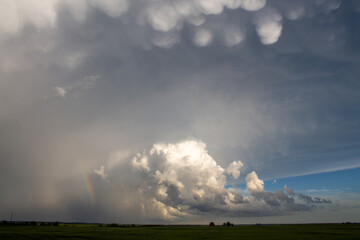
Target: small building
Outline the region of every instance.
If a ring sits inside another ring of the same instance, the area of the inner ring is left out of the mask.
[[[214,225],[215,227],[215,223],[214,222],[210,222],[209,226],[213,227]]]

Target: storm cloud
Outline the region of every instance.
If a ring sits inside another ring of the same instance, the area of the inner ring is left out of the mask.
[[[254,217],[286,215],[304,211],[311,211],[332,203],[329,200],[297,193],[285,186],[283,190],[272,192],[264,191],[264,183],[254,171],[246,175],[246,190],[238,187],[228,187],[227,181],[228,173],[209,155],[205,143],[199,140],[185,140],[175,143],[156,143],[148,150],[138,153],[134,156],[119,160],[117,164],[106,164],[88,174],[86,181],[94,188],[84,195],[76,193],[80,196],[85,196],[81,201],[89,204],[90,212],[97,216],[105,212],[114,219],[122,222],[132,220],[131,216],[138,216],[138,221],[145,221],[155,220],[159,222],[184,222],[199,216],[206,216],[210,214],[220,214],[224,217]],[[79,200],[74,197],[77,187],[66,186],[68,194],[72,194],[72,198],[66,197],[69,206],[74,206]],[[119,212],[113,210],[121,210],[121,216],[115,216]]]
[[[220,0],[212,1],[178,0],[165,1],[159,0],[80,0],[76,1],[60,0],[4,0],[0,7],[0,191],[2,199],[0,217],[5,219],[13,209],[23,219],[60,219],[74,220],[74,216],[93,221],[111,221],[120,215],[135,222],[170,219],[175,221],[207,213],[241,216],[279,215],[315,209],[313,205],[329,205],[330,200],[309,196],[286,189],[273,192],[266,191],[264,180],[335,170],[359,167],[360,134],[359,61],[359,3],[355,1]],[[86,189],[86,179],[93,183],[94,197]],[[239,183],[247,184],[247,190],[228,186]],[[168,152],[179,152],[181,156],[170,156]],[[185,149],[188,143],[195,152]]]

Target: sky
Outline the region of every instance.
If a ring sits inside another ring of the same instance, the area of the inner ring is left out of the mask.
[[[220,223],[230,220],[235,223],[258,223],[360,222],[360,2],[353,0],[251,0],[0,0],[0,219],[9,220],[12,211],[15,220],[106,222],[149,224]]]

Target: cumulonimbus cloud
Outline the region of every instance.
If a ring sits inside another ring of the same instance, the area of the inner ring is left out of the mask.
[[[288,188],[274,192],[264,191],[264,182],[258,176],[254,170],[246,176],[247,189],[227,188],[227,173],[235,178],[240,176],[239,170],[243,165],[241,161],[235,161],[225,170],[210,156],[204,142],[197,140],[186,140],[175,143],[155,143],[151,149],[135,155],[130,162],[133,169],[135,178],[136,194],[144,214],[150,214],[155,209],[160,209],[158,217],[169,220],[205,213],[217,213],[226,216],[257,216],[280,215],[298,211],[305,211],[316,208],[316,204],[332,203],[331,201],[296,193]],[[103,167],[101,167],[101,176],[107,176]]]

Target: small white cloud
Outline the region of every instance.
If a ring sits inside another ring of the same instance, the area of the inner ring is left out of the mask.
[[[235,179],[239,178],[240,174],[240,169],[242,168],[243,164],[241,161],[233,161],[229,166],[226,171],[227,173],[232,175]]]
[[[253,171],[247,175],[246,179],[247,185],[247,189],[251,192],[260,192],[264,190],[264,181],[258,178],[258,176],[255,171]]]
[[[198,29],[195,33],[193,41],[196,46],[203,47],[208,45],[212,42],[213,36],[212,32],[211,31],[207,29],[201,28],[202,29]]]
[[[269,8],[268,9],[262,10],[261,13],[257,14],[256,18],[255,19],[256,30],[260,39],[261,42],[266,45],[272,44],[276,43],[281,35],[282,31],[282,15],[275,10],[276,9]]]
[[[105,172],[105,169],[103,165],[98,169],[95,169],[94,172],[95,174],[99,175],[102,179],[106,179],[107,175]]]
[[[66,89],[62,87],[55,87],[53,88],[55,92],[56,97],[57,96],[61,96],[59,97],[65,98],[65,96],[67,93]]]

